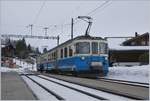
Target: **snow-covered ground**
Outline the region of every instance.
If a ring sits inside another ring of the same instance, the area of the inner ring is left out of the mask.
[[[38,85],[26,77],[24,76],[21,77],[23,78],[30,88],[38,98],[40,100],[44,100],[42,101],[46,100],[45,101],[48,99],[51,99],[51,101],[58,101],[57,98],[52,95],[46,91]]]
[[[13,62],[17,63],[15,64],[17,65],[21,67],[21,68],[25,68],[29,70],[33,70],[36,71],[36,63],[33,65],[24,61],[21,61],[17,59],[13,59]]]
[[[14,71],[19,72],[25,72],[29,70],[34,71],[36,71],[36,64],[33,65],[23,61],[21,61],[17,59],[13,59],[13,62],[17,63],[15,64],[19,66],[19,68],[15,68],[3,67],[0,68],[0,72],[10,72]]]
[[[132,81],[145,83],[149,83],[149,77],[150,65],[142,65],[144,66],[139,66],[125,67],[121,66],[123,67],[120,66],[116,67],[109,67],[109,72],[107,76],[105,77],[107,78],[114,79],[123,80]]]

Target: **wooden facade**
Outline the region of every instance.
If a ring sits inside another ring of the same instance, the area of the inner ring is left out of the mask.
[[[123,63],[125,64],[126,62],[126,65],[129,65],[129,63],[138,63],[140,65],[142,64],[140,60],[140,57],[144,54],[149,54],[149,50],[148,48],[146,49],[131,49],[127,50],[123,49],[125,50],[121,49],[119,50],[120,49],[114,50],[116,49],[110,49],[109,52],[109,56],[110,66],[111,66],[115,63]],[[145,33],[139,36],[140,35],[136,35],[138,34],[136,33],[134,38],[127,40],[122,43],[123,46],[121,47],[127,47],[125,46],[129,47],[132,46],[130,47],[135,47],[133,46],[138,47],[136,46],[141,47],[139,46],[149,47],[149,33]],[[143,64],[148,64],[148,62],[147,62]]]

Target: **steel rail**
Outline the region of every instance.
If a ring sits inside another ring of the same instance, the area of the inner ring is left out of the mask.
[[[52,80],[42,77],[38,75],[35,75],[41,78],[49,81],[57,84],[65,87],[79,92],[87,95],[95,98],[101,100],[108,100],[108,99],[98,96],[88,92],[81,90],[77,89],[73,87],[68,86],[61,83],[56,82]]]
[[[113,94],[120,96],[129,98],[135,100],[146,100],[142,98],[137,97],[139,96],[131,95],[130,93],[130,95],[126,93],[123,94],[118,92],[116,93],[117,92],[106,88],[98,87],[99,88],[91,86],[86,84],[82,84],[80,83],[67,80],[56,77],[48,75],[45,75],[45,76],[53,78],[67,82],[75,84],[86,87],[98,90],[102,91]]]
[[[54,92],[45,87],[36,81],[29,77],[30,76],[24,75],[38,85],[48,92],[54,96],[59,100],[65,100],[65,99]]]
[[[111,79],[105,78],[101,78],[98,80],[103,80],[105,82],[110,82],[115,83],[128,85],[135,86],[144,87],[149,88],[149,84],[147,83],[143,83],[130,81],[121,80]]]

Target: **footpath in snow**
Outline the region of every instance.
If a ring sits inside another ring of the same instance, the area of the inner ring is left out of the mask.
[[[109,67],[109,72],[107,76],[106,77],[106,78],[115,79],[121,80],[132,81],[136,82],[149,83],[149,71],[150,71],[149,69],[150,65],[142,65],[144,66],[139,66],[125,67],[121,66],[113,67]]]

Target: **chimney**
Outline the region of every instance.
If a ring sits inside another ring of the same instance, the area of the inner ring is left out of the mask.
[[[137,31],[136,33],[135,31],[135,37],[139,36],[138,35]]]

